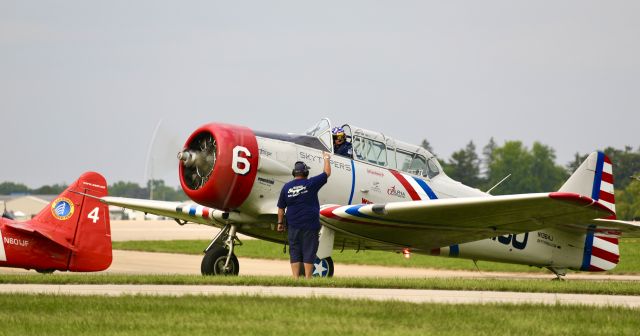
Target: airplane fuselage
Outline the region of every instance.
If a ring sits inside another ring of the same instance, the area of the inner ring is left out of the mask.
[[[401,251],[408,249],[414,253],[479,260],[493,261],[563,269],[588,270],[590,265],[584,261],[590,259],[590,248],[602,233],[574,233],[550,228],[542,230],[473,241],[449,246],[438,246],[437,242],[417,235],[414,240],[403,233],[396,235],[388,229],[383,237],[363,227],[358,240],[336,232],[334,249],[371,249]],[[491,197],[491,195],[451,179],[443,172],[439,164],[434,167],[438,170],[433,177],[421,171],[401,170],[398,165],[389,168],[389,159],[384,166],[366,158],[349,158],[333,154],[331,158],[332,175],[319,194],[320,204],[381,204],[395,202],[465,197]],[[284,236],[274,230],[274,217],[277,212],[276,204],[282,186],[291,179],[291,168],[296,161],[301,161],[310,166],[310,176],[321,173],[323,165],[322,153],[325,149],[319,146],[310,146],[288,141],[287,136],[261,136],[258,132],[256,136],[258,145],[259,167],[253,187],[247,199],[238,210],[256,221],[239,226],[239,232],[273,241],[284,241]],[[606,269],[614,268],[617,260],[601,266]],[[613,254],[618,255],[617,245],[610,247]],[[297,142],[304,142],[298,137]]]

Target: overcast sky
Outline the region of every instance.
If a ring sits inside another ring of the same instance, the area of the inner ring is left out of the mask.
[[[56,183],[69,183],[87,169],[103,173],[108,181],[144,182],[147,153],[155,127],[162,120],[153,153],[154,161],[169,161],[170,166],[154,164],[151,174],[177,186],[177,165],[175,155],[192,130],[207,122],[220,121],[273,132],[301,132],[325,115],[337,123],[350,123],[416,144],[426,137],[440,157],[447,157],[473,140],[480,151],[492,135],[500,145],[506,140],[522,140],[529,148],[535,140],[555,148],[560,165],[570,161],[575,152],[585,153],[608,146],[640,146],[640,1],[249,1],[0,1],[0,140],[4,150],[0,180],[21,182],[33,187]]]

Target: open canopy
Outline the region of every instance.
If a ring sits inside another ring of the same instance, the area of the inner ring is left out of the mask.
[[[379,132],[366,129],[349,124],[344,124],[340,126],[344,129],[348,142],[352,143],[354,152],[353,159],[359,161],[383,167],[397,170],[422,177],[433,178],[442,173],[442,169],[434,155],[422,147],[404,142],[396,140]],[[331,122],[328,118],[323,118],[312,127],[305,132],[306,135],[317,137],[329,151],[333,152],[333,144],[331,130],[333,126]]]

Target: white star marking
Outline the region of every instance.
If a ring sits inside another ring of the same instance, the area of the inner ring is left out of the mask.
[[[314,264],[314,270],[313,275],[315,275],[322,276],[322,275],[327,269],[323,267],[323,263],[322,261],[318,262],[320,263]]]

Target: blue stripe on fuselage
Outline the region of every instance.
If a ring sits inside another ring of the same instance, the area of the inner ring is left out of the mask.
[[[431,188],[428,185],[425,181],[419,178],[413,177],[413,179],[417,182],[419,186],[423,189],[430,199],[436,199],[438,198]]]
[[[355,187],[355,181],[356,177],[355,172],[355,168],[354,161],[350,159],[351,165],[352,179],[352,183],[351,190],[348,203],[349,205],[352,204]]]

